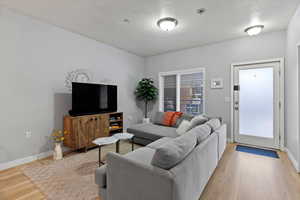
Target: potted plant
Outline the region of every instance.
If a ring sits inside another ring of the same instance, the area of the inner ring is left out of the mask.
[[[63,157],[62,149],[61,145],[64,140],[65,133],[66,135],[67,133],[65,130],[64,132],[60,130],[56,130],[54,131],[53,131],[52,135],[51,135],[55,144],[53,155],[53,159],[56,160],[61,160]]]
[[[137,87],[135,91],[135,94],[138,100],[144,101],[145,105],[145,113],[143,121],[145,123],[149,123],[150,121],[150,119],[148,117],[148,103],[152,101],[156,100],[156,99],[158,95],[158,89],[154,86],[154,82],[152,79],[148,78],[143,78],[140,82],[139,80]]]

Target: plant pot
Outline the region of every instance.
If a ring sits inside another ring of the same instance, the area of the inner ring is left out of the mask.
[[[53,159],[56,160],[61,160],[63,157],[62,148],[61,147],[61,143],[55,143],[55,145],[53,155]]]
[[[150,123],[150,118],[143,118],[143,123]]]

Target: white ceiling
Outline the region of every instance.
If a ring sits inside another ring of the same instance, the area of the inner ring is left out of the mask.
[[[154,55],[170,51],[182,49],[220,41],[246,36],[244,32],[245,27],[257,24],[265,24],[264,32],[268,32],[285,29],[290,19],[300,2],[300,0],[0,0],[2,4],[27,15],[33,16],[41,20],[83,35],[142,56],[147,56]],[[157,20],[163,17],[173,17],[179,20],[179,26],[172,32],[163,32],[156,25]],[[208,10],[203,15],[199,15],[195,12],[199,8],[205,8]],[[130,23],[123,22],[123,19],[129,19]]]

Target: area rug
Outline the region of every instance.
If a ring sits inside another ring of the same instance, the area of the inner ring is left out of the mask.
[[[279,158],[279,157],[276,151],[263,149],[251,147],[239,145],[236,146],[236,151],[244,152],[258,155],[270,157],[275,158]]]
[[[68,156],[62,160],[58,161],[54,161],[49,159],[44,161],[38,162],[34,162],[33,164],[22,167],[22,170],[26,176],[28,176],[40,189],[46,196],[50,200],[95,200],[98,196],[98,188],[95,182],[95,170],[98,166],[98,149],[88,151],[87,153],[77,153]],[[129,152],[131,149],[131,144],[124,142],[120,144],[120,150],[122,154]],[[106,153],[110,151],[115,151],[115,145],[110,145],[102,148],[102,157],[105,157]]]

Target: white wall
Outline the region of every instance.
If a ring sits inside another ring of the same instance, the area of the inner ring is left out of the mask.
[[[119,85],[119,111],[125,111],[125,124],[135,123],[137,119],[142,117],[141,111],[137,108],[133,94],[137,81],[144,76],[144,58],[139,57],[126,52],[50,25],[40,22],[29,17],[19,15],[4,8],[0,10],[0,67],[1,67],[0,78],[0,164],[6,162],[47,151],[52,148],[49,142],[49,136],[54,128],[62,128],[62,117],[70,109],[71,103],[71,96],[64,86],[65,77],[69,71],[80,68],[88,69],[93,74],[95,82],[99,82],[105,80],[111,80]],[[26,129],[32,131],[32,137],[29,139],[25,138],[25,133]],[[132,117],[132,121],[128,120]]]
[[[299,91],[300,87],[299,86],[299,73],[297,45],[300,45],[300,7],[299,7],[292,18],[289,24],[287,32],[286,65],[286,125],[287,143],[287,147],[291,155],[296,161],[299,169],[300,154],[300,150],[299,145],[300,147],[299,134]]]
[[[169,71],[202,67],[206,68],[206,113],[211,116],[221,116],[226,123],[230,124],[230,102],[225,102],[225,97],[230,97],[230,68],[232,63],[259,60],[263,60],[272,58],[285,57],[286,34],[284,30],[280,32],[276,32],[264,34],[254,37],[247,37],[234,40],[217,43],[200,47],[183,50],[146,58],[146,76],[154,78],[157,82],[159,72]],[[224,89],[210,89],[210,82],[211,78],[224,78]],[[158,110],[158,105],[156,104],[154,108],[154,111]],[[230,133],[230,126],[228,126],[228,137]]]

